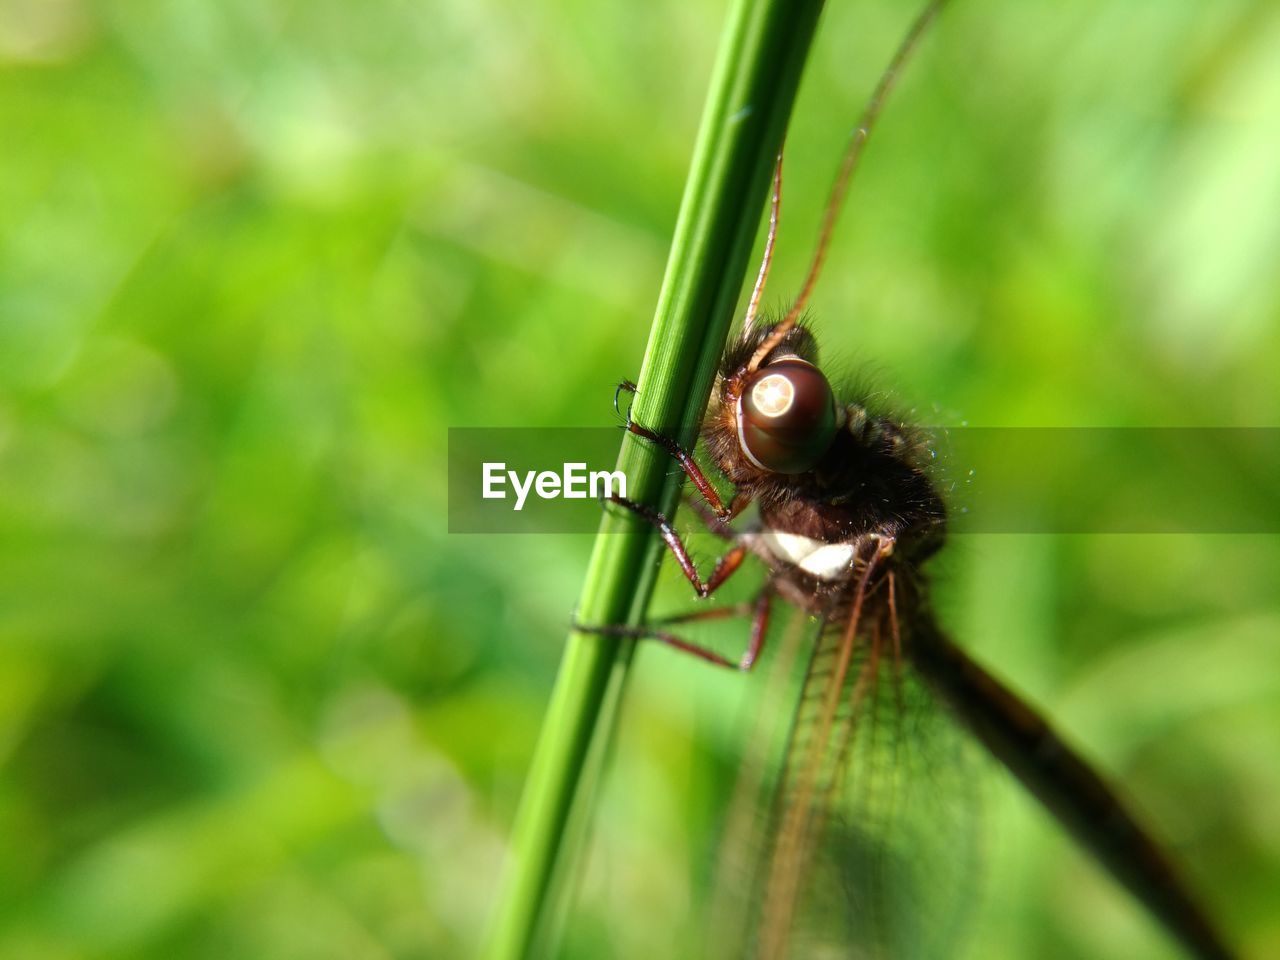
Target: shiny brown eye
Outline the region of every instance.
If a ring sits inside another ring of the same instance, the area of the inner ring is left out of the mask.
[[[746,380],[739,403],[738,420],[739,441],[745,454],[755,465],[772,472],[787,474],[801,473],[813,467],[829,448],[837,428],[834,398],[828,381],[816,367],[797,357],[775,361],[757,371]]]

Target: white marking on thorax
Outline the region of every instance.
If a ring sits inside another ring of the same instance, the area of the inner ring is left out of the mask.
[[[855,544],[851,542],[830,543],[783,531],[766,530],[760,535],[770,552],[783,561],[796,565],[802,570],[818,579],[831,581],[844,579],[851,573],[855,552]]]

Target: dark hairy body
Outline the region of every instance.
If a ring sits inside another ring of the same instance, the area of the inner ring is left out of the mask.
[[[836,429],[813,464],[801,474],[781,474],[756,463],[743,445],[742,397],[776,365],[798,360],[818,371],[813,334],[797,323],[786,329],[759,324],[748,329],[727,349],[702,434],[712,460],[735,490],[727,505],[691,456],[666,438],[628,420],[629,430],[670,450],[710,505],[703,520],[731,546],[704,582],[670,521],[646,507],[616,497],[613,502],[657,526],[698,595],[708,597],[737,570],[748,553],[763,562],[769,573],[753,604],[702,610],[652,626],[603,625],[584,628],[599,634],[657,639],[721,666],[751,670],[764,643],[773,598],[778,596],[821,621],[832,652],[822,676],[806,685],[813,715],[805,748],[793,750],[778,793],[780,804],[758,910],[754,950],[762,957],[787,957],[791,922],[805,893],[804,876],[828,826],[828,811],[842,786],[853,726],[877,683],[899,684],[906,675],[920,678],[929,691],[1197,956],[1220,958],[1232,955],[1158,843],[1098,773],[1027,703],[949,639],[933,615],[924,564],[944,543],[947,511],[927,472],[928,446],[916,430],[890,417],[871,415],[861,402],[834,404]],[[749,612],[753,621],[748,649],[736,663],[668,631],[673,624]],[[759,521],[739,531],[728,524],[754,501]],[[769,339],[777,340],[751,371],[750,360]]]
[[[704,580],[670,519],[646,505],[614,496],[610,502],[656,527],[698,597],[707,599],[753,555],[764,564],[767,576],[753,603],[702,610],[648,625],[578,625],[581,632],[659,641],[722,667],[750,671],[764,645],[774,599],[780,597],[819,621],[818,640],[804,681],[784,767],[776,787],[768,847],[759,865],[744,944],[753,956],[775,959],[804,952],[806,901],[830,892],[810,878],[831,856],[839,803],[850,791],[861,736],[909,700],[926,696],[942,705],[1197,957],[1224,958],[1233,955],[1170,860],[1113,788],[1026,702],[948,638],[933,613],[924,566],[945,542],[946,506],[929,474],[930,448],[920,432],[894,418],[873,412],[859,398],[837,398],[820,367],[815,337],[799,317],[820,271],[832,225],[879,109],[901,66],[943,2],[934,0],[916,20],[884,75],[854,133],[837,176],[808,278],[793,307],[776,323],[756,318],[776,234],[781,187],[781,154],[774,171],[770,226],[764,257],[740,334],[725,350],[701,435],[716,470],[734,489],[726,501],[690,453],[666,435],[626,418],[627,431],[668,451],[697,490],[699,514],[729,547]],[[751,617],[750,642],[736,662],[671,631],[676,624],[737,615]],[[893,940],[874,935],[878,917],[853,918],[859,931],[831,941],[859,956],[894,956]],[[739,530],[731,523],[754,502],[757,521]],[[924,953],[945,953],[954,946],[944,937]]]

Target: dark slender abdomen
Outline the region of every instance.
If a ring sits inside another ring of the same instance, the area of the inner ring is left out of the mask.
[[[927,611],[921,611],[912,623],[908,655],[926,681],[993,754],[1122,882],[1175,932],[1196,956],[1216,959],[1233,957],[1165,855],[1099,775],[1040,718],[1030,707],[948,639]]]

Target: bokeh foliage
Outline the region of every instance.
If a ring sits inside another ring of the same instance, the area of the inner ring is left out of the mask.
[[[723,4],[385,3],[88,4],[82,0],[0,2],[0,850],[0,954],[7,957],[468,956],[480,941],[512,812],[590,545],[587,537],[458,537],[445,533],[445,427],[608,424],[611,386],[638,365],[721,20]],[[1269,3],[956,1],[891,104],[856,186],[814,309],[827,357],[927,421],[992,425],[1280,425],[1280,17]],[[945,616],[963,641],[1039,702],[1140,800],[1253,954],[1278,953],[1280,649],[1280,544],[1271,536],[964,537],[937,564]],[[689,903],[713,842],[708,804],[741,682],[661,650],[641,650],[568,949],[573,957],[671,955],[691,943]],[[971,950],[977,955],[1171,956],[1159,933],[995,773],[981,828],[990,851]],[[789,142],[784,223],[770,299],[780,304],[799,283],[824,190],[847,128],[915,5],[862,0],[829,8]],[[687,588],[666,577],[661,604],[684,607]]]

